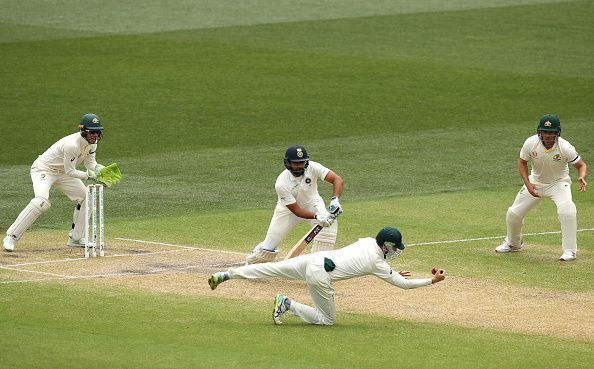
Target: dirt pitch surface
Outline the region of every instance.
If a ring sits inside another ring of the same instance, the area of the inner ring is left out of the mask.
[[[72,249],[50,240],[54,245],[34,246],[34,241],[21,240],[14,253],[1,252],[0,261],[0,285],[8,283],[43,283],[47,281],[62,283],[96,283],[156,292],[163,292],[271,302],[278,290],[300,302],[311,303],[304,282],[273,279],[251,281],[243,280],[227,281],[212,292],[207,283],[208,276],[216,271],[222,271],[244,259],[244,254],[189,246],[181,246],[120,240],[110,240],[105,257],[84,259],[84,249]],[[583,340],[594,341],[594,326],[591,321],[594,308],[594,293],[570,292],[503,285],[497,282],[470,280],[450,274],[444,282],[428,287],[411,290],[402,290],[371,276],[334,283],[339,325],[341,312],[363,313],[403,320],[433,322]],[[429,277],[429,274],[417,274],[412,277]]]

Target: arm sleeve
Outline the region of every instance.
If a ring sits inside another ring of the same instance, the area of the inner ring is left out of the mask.
[[[71,145],[66,145],[64,148],[64,173],[71,177],[76,178],[83,180],[86,180],[88,177],[86,172],[82,171],[76,169],[76,159],[77,153],[75,147]]]
[[[321,164],[316,162],[310,161],[310,165],[309,165],[311,169],[313,174],[317,177],[323,180],[327,175],[330,171],[331,170],[327,168]]]
[[[91,148],[91,153],[85,158],[84,163],[85,167],[90,170],[93,171],[97,172],[101,170],[104,166],[96,162],[96,147],[92,149]]]
[[[524,143],[520,151],[520,158],[525,161],[527,162],[530,161],[530,138],[528,138]]]
[[[387,263],[383,261],[377,263],[377,267],[374,275],[380,278],[393,285],[403,289],[411,289],[431,285],[433,280],[429,278],[419,279],[407,279],[398,273],[393,271],[391,267]]]
[[[285,206],[295,203],[296,203],[296,200],[289,189],[279,184],[278,183],[275,187],[280,203]]]
[[[581,158],[579,154],[577,152],[574,146],[569,143],[569,142],[565,141],[563,146],[561,147],[562,153],[565,156],[568,163],[573,164],[577,163]]]

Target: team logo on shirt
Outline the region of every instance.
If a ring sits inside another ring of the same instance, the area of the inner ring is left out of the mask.
[[[532,157],[537,158],[538,154],[536,151],[533,151],[531,154]]]
[[[561,159],[562,159],[560,154],[557,154],[553,156],[552,160],[556,162],[561,161]]]
[[[310,179],[309,177],[305,179],[305,183],[308,184],[312,183],[311,182],[311,177]]]

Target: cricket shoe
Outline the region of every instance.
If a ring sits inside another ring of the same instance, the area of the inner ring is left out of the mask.
[[[3,246],[5,251],[10,252],[14,251],[15,247],[16,240],[12,236],[8,235],[3,239]]]
[[[274,305],[273,316],[273,320],[276,325],[280,325],[282,324],[282,320],[281,319],[287,311],[286,302],[288,298],[280,293],[279,292],[276,296]]]
[[[269,262],[273,262],[278,254],[278,250],[269,250],[265,249],[258,245],[254,249],[246,258],[246,263],[249,264],[264,263]]]
[[[85,247],[85,240],[82,238],[78,240],[74,240],[73,238],[69,237],[67,244],[67,246],[72,247]]]
[[[210,285],[211,290],[215,290],[217,286],[225,281],[224,274],[223,272],[217,272],[213,274],[208,278],[209,287]]]
[[[575,260],[577,256],[577,251],[575,250],[564,250],[562,255],[561,255],[559,259],[562,261],[568,261]]]
[[[524,247],[524,244],[523,241],[519,247],[515,247],[511,245],[508,244],[507,241],[505,241],[494,250],[498,253],[516,252],[519,251]]]

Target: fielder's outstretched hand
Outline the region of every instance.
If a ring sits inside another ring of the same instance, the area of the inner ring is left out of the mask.
[[[435,268],[432,268],[431,272],[433,275],[432,280],[432,284],[434,284],[436,283],[444,280],[446,275],[446,271],[437,267],[433,267]]]

